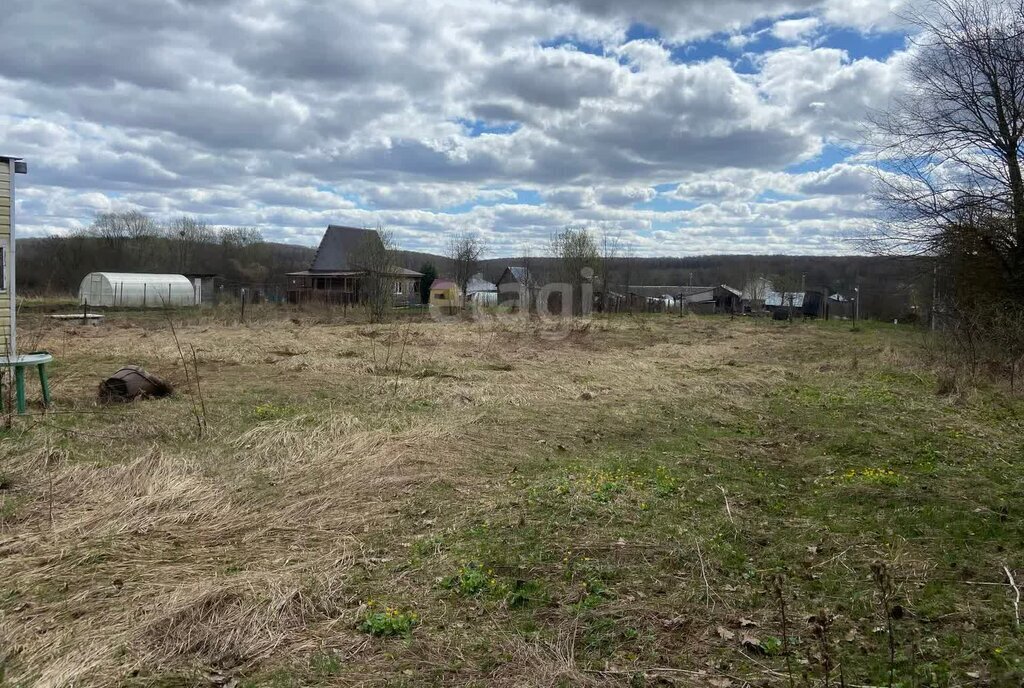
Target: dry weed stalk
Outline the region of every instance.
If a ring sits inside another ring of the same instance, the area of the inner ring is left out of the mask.
[[[193,388],[193,377],[198,388],[199,382],[198,365],[194,347],[192,349],[194,370],[190,373],[188,361],[187,361],[169,310],[165,311],[166,320],[170,328],[173,340],[177,349],[179,359],[185,375],[187,393],[189,397],[191,411],[196,423],[198,437],[202,438],[207,429],[205,404],[202,400],[201,390],[198,395]]]
[[[893,626],[893,613],[892,600],[894,593],[894,587],[886,562],[876,561],[871,566],[873,580],[879,592],[881,610],[885,618],[889,653],[888,658],[889,680],[888,687],[892,688],[894,681],[896,658],[896,641]]]
[[[787,675],[790,688],[794,688],[794,680],[791,653],[789,643],[789,631],[784,587],[785,581],[784,577],[781,573],[773,576],[773,587],[779,604],[782,630],[782,639],[783,651],[786,662]]]
[[[823,607],[812,619],[812,627],[819,646],[819,659],[822,669],[824,684],[825,688],[831,688],[831,673],[833,665],[830,630],[835,618]]]
[[[1020,609],[1021,593],[1020,589],[1017,584],[1011,571],[1008,567],[1004,565],[1003,569],[1010,586],[1014,592],[1015,596],[1013,602],[1015,622],[1016,627],[1019,629],[1021,625]]]

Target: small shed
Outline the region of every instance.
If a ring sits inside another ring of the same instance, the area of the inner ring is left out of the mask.
[[[453,280],[445,278],[441,278],[436,280],[431,284],[430,291],[430,301],[431,305],[439,307],[447,311],[452,311],[460,309],[462,305],[462,296],[461,291],[458,286]]]
[[[704,314],[724,314],[741,312],[742,306],[742,292],[730,286],[722,284],[711,287],[682,287],[677,297],[683,300],[688,311]]]
[[[215,305],[217,302],[216,282],[219,276],[213,273],[190,272],[183,275],[192,282],[196,305]]]
[[[27,164],[20,158],[0,155],[0,339],[1,355],[13,355],[17,353],[16,338],[15,253],[15,182],[16,174],[27,174]]]
[[[192,282],[185,275],[173,274],[93,272],[85,276],[81,283],[79,291],[79,303],[92,307],[175,307],[196,305],[196,293]]]

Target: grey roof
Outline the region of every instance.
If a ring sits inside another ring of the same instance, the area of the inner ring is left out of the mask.
[[[310,268],[310,272],[334,272],[359,270],[358,266],[352,264],[352,259],[361,249],[364,242],[370,241],[381,242],[379,234],[374,230],[346,226],[330,225],[324,235]]]
[[[660,297],[665,294],[670,294],[686,296],[715,290],[713,286],[687,286],[665,285],[637,285],[630,287],[630,292],[639,296],[656,297]]]
[[[354,270],[308,270],[286,273],[287,276],[308,276],[331,277],[360,277],[367,274],[367,270],[352,269]],[[386,275],[393,277],[401,277],[418,278],[424,276],[420,272],[396,266],[390,266]]]
[[[510,273],[514,280],[520,284],[524,284],[533,285],[533,280],[529,272],[525,267],[520,267],[508,266],[505,272]],[[501,278],[504,278],[505,273],[503,273]]]
[[[723,284],[718,286],[722,287],[721,288],[729,292],[738,297],[742,297],[743,295],[742,291],[732,287],[728,285]]]
[[[494,284],[489,282],[483,278],[482,273],[477,273],[470,278],[467,284],[467,294],[471,294],[481,292],[496,292],[498,287]]]
[[[803,308],[805,294],[801,292],[780,292],[770,291],[765,297],[764,302],[766,306],[777,307],[787,307],[791,305],[795,308]],[[792,304],[789,303],[792,299]]]
[[[687,303],[695,304],[702,303],[715,303],[715,289],[711,288],[703,291],[683,294],[680,294]]]

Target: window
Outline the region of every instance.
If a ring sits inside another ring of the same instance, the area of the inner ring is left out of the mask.
[[[404,291],[404,285],[403,281],[397,281],[395,284],[395,295],[403,295]]]

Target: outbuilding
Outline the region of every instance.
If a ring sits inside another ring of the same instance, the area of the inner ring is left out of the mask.
[[[440,308],[446,313],[453,313],[462,308],[463,303],[461,291],[458,286],[452,279],[441,278],[436,280],[431,284],[430,291],[430,305]]]
[[[193,283],[185,275],[174,274],[93,272],[85,276],[81,283],[79,293],[79,303],[91,307],[176,307],[196,305],[197,301]]]
[[[17,353],[16,336],[15,259],[16,236],[15,227],[15,184],[16,174],[27,174],[27,164],[20,158],[0,155],[0,345],[3,349],[1,355],[12,355]]]

